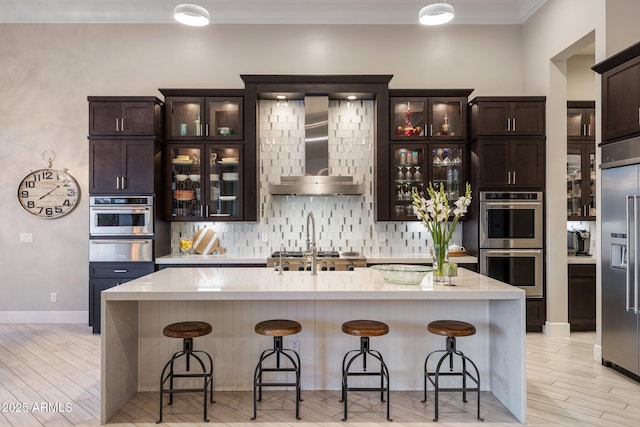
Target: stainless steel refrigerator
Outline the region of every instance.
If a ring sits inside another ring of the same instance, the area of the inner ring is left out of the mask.
[[[602,282],[602,356],[604,364],[634,375],[640,375],[640,138],[632,139],[602,146],[602,204],[601,274]]]

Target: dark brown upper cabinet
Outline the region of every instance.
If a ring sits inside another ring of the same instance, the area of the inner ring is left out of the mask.
[[[601,81],[602,93],[602,136],[603,144],[635,136],[640,135],[640,43],[637,43],[596,65],[592,69],[602,75]]]
[[[578,141],[591,142],[595,141],[596,122],[595,119],[596,115],[595,110],[595,101],[567,101],[567,137],[568,141]]]
[[[472,139],[489,136],[545,136],[545,97],[476,97],[470,102]]]
[[[162,134],[162,102],[154,97],[113,97],[89,96],[89,137],[109,136],[122,136],[129,137],[133,136],[154,137],[160,138]]]

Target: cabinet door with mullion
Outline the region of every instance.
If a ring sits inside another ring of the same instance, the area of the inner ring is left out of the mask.
[[[204,103],[204,97],[196,97],[182,96],[180,97],[167,97],[165,103],[166,107],[166,125],[167,139],[175,141],[183,140],[186,141],[203,139],[203,114],[205,110]]]
[[[595,143],[569,143],[567,150],[567,208],[568,220],[572,221],[595,220],[595,206]]]
[[[205,114],[206,120],[204,131],[205,138],[208,140],[243,140],[243,97],[206,97],[205,102],[206,110]]]

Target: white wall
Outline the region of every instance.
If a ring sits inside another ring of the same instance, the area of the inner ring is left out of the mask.
[[[591,70],[591,67],[596,64],[594,55],[574,55],[567,60],[567,99],[572,100],[595,100],[596,78],[596,73]]]
[[[391,88],[475,88],[475,95],[523,95],[520,26],[482,26],[430,28],[418,26],[211,26],[203,28],[186,28],[175,25],[0,25],[0,87],[4,88],[0,102],[0,139],[5,155],[0,157],[0,197],[4,200],[0,234],[2,245],[0,290],[4,296],[0,301],[0,321],[75,319],[85,322],[88,299],[88,156],[87,129],[88,111],[86,97],[90,95],[160,95],[157,88],[242,88],[241,74],[393,74]],[[16,190],[21,178],[31,170],[44,166],[40,153],[51,148],[58,154],[54,166],[67,169],[77,179],[83,193],[79,206],[68,216],[55,220],[36,219],[24,212],[16,200]],[[33,232],[33,244],[18,244],[19,232]],[[58,292],[58,303],[49,303],[49,292]],[[224,241],[230,252],[234,251],[233,242]],[[252,225],[245,225],[247,233],[253,233]]]

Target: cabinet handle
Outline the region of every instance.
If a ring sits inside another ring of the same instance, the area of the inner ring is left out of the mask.
[[[126,269],[116,269],[112,271],[115,273],[126,273],[129,271]]]
[[[587,126],[587,135],[590,136],[591,136],[591,126],[589,123]]]
[[[115,119],[116,125],[116,132],[119,132],[120,131],[119,126],[119,119],[117,118]]]
[[[638,122],[640,126],[640,108],[638,108]]]
[[[511,120],[509,117],[507,120],[507,132],[510,132],[511,130]]]
[[[209,217],[209,205],[206,205],[205,208],[206,217]]]
[[[208,137],[209,137],[209,124],[206,124],[205,127],[205,136]]]
[[[120,177],[116,177],[116,189],[119,189],[117,190],[121,189],[120,186]]]
[[[433,126],[434,125],[430,124],[429,136],[431,136],[429,137],[433,136]]]
[[[515,118],[511,119],[513,120],[513,124],[512,131],[515,132],[516,130],[516,120]]]
[[[507,185],[511,185],[511,173],[510,171],[506,172],[508,173],[508,180]]]
[[[121,189],[126,189],[127,185],[127,178],[125,177],[121,177]]]
[[[515,185],[516,183],[516,171],[511,172],[513,173],[513,177],[512,184]]]
[[[587,126],[585,123],[583,126],[583,132],[582,134],[583,136],[587,136]]]
[[[121,118],[121,131],[124,131],[125,129],[125,125],[124,118]]]

